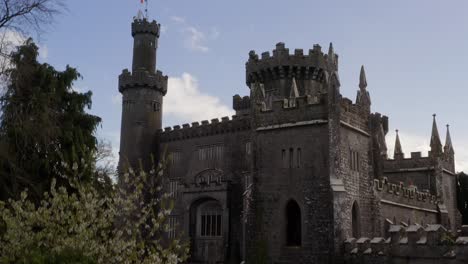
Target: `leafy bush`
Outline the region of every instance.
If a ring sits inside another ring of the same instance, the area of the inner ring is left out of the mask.
[[[122,175],[122,183],[108,196],[101,195],[92,184],[83,184],[78,181],[80,175],[69,178],[70,184],[74,189],[72,193],[64,187],[57,187],[54,179],[49,193],[45,193],[43,199],[38,206],[27,199],[27,191],[23,192],[19,200],[10,200],[6,203],[0,202],[0,220],[3,224],[3,231],[0,235],[0,263],[154,263],[175,264],[187,260],[188,246],[179,239],[171,240],[165,239],[165,233],[170,231],[166,221],[173,207],[173,202],[162,187],[162,165],[151,169],[148,173],[142,170],[135,172],[131,169]],[[53,262],[44,262],[47,256]],[[76,166],[71,166],[71,171],[75,170]]]

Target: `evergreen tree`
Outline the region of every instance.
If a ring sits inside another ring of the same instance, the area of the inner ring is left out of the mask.
[[[1,112],[0,129],[0,199],[4,200],[11,197],[18,198],[20,193],[26,188],[30,191],[30,197],[37,201],[49,187],[53,178],[62,179],[61,170],[69,167],[74,169],[80,177],[79,181],[91,181],[94,173],[93,162],[93,154],[96,150],[97,141],[94,132],[101,121],[99,117],[86,113],[85,109],[91,107],[91,92],[79,93],[72,89],[73,82],[82,76],[72,67],[67,66],[65,71],[58,71],[48,63],[38,63],[38,48],[30,38],[11,55],[12,68],[7,71],[8,79],[5,92],[0,99],[0,108]]]

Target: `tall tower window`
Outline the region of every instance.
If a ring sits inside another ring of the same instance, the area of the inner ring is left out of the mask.
[[[291,200],[287,203],[286,208],[286,246],[301,246],[301,226],[302,222],[301,217],[301,211],[299,205],[293,200]]]
[[[297,168],[299,168],[303,165],[301,163],[302,153],[301,148],[298,148],[297,151],[297,156],[296,154],[297,160],[297,165],[296,163]]]
[[[360,172],[360,157],[359,152],[351,150],[350,151],[350,167],[352,171]]]
[[[289,168],[293,168],[294,166],[294,150],[295,149],[291,148],[289,150]]]
[[[352,236],[355,238],[359,238],[361,235],[360,220],[360,216],[359,207],[356,201],[353,203],[352,212]]]

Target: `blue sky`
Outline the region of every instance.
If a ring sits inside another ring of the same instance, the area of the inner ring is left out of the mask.
[[[372,110],[390,116],[390,132],[387,136],[387,143],[392,149],[394,141],[394,130],[399,129],[404,152],[427,150],[431,131],[432,114],[436,112],[441,136],[445,141],[445,124],[450,123],[457,159],[457,170],[468,169],[468,151],[463,149],[468,145],[468,123],[464,117],[468,95],[468,28],[468,1],[447,1],[411,0],[373,1],[251,0],[224,1],[220,0],[149,0],[149,16],[163,25],[163,31],[159,43],[157,67],[171,77],[168,98],[164,104],[165,111],[164,124],[166,126],[231,114],[232,95],[236,94],[247,95],[248,89],[245,84],[245,64],[250,50],[260,52],[272,50],[277,42],[283,41],[291,51],[296,48],[310,49],[316,43],[327,49],[329,42],[333,43],[340,62],[341,91],[344,96],[355,99],[361,64],[365,66],[369,90],[372,98]],[[120,98],[117,88],[117,78],[123,68],[131,68],[132,43],[129,25],[141,6],[139,0],[87,0],[67,2],[69,11],[58,17],[56,23],[41,38],[41,47],[48,50],[44,60],[60,69],[69,64],[77,68],[85,78],[75,84],[77,89],[94,91],[92,112],[104,118],[98,135],[111,141],[118,152],[121,111]]]

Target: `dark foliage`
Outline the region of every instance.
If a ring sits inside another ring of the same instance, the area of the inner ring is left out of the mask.
[[[72,67],[67,66],[65,71],[58,71],[46,63],[42,64],[37,61],[38,53],[38,48],[30,38],[25,44],[12,53],[13,68],[7,71],[9,81],[4,94],[0,99],[0,107],[2,115],[0,121],[0,199],[5,199],[11,197],[17,198],[22,190],[27,188],[31,191],[30,196],[37,200],[49,186],[52,178],[61,179],[64,173],[72,171],[76,175],[80,175],[80,181],[91,181],[95,170],[91,165],[97,142],[94,133],[101,120],[99,117],[86,113],[85,109],[91,107],[91,92],[79,93],[72,89],[73,82],[82,76]]]

